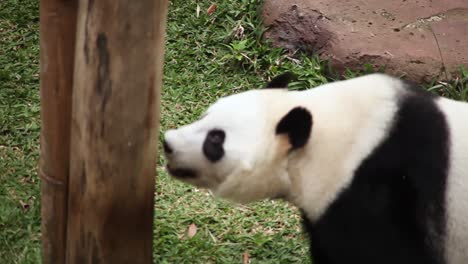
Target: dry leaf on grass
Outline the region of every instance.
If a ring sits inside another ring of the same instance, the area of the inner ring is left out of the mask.
[[[235,37],[238,39],[243,39],[245,35],[244,34],[245,29],[244,28],[242,25],[239,25],[235,30]]]
[[[36,199],[36,197],[32,196],[31,196],[25,201],[20,199],[19,202],[20,206],[23,210],[24,211],[28,211],[34,203]]]
[[[210,5],[210,6],[207,10],[207,14],[210,15],[211,15],[215,12],[217,8],[217,4],[213,3],[215,4]]]
[[[197,19],[198,18],[201,11],[201,9],[199,5],[197,3],[196,14]]]
[[[245,250],[245,252],[243,254],[243,262],[241,263],[245,264],[249,264],[250,262],[248,251],[249,250]]]
[[[197,227],[196,225],[192,223],[192,224],[189,225],[187,233],[188,237],[191,238],[196,235],[197,231]]]
[[[19,202],[21,206],[21,208],[25,211],[29,209],[30,207],[29,203],[25,202],[24,203],[21,199]]]

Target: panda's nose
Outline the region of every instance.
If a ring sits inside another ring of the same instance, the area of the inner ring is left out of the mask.
[[[170,145],[165,139],[163,142],[163,148],[165,153],[168,154],[172,154],[173,152],[173,150]]]

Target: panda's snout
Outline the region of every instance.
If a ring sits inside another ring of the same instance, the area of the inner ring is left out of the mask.
[[[167,158],[167,162],[168,162],[166,167],[169,174],[177,178],[182,179],[192,179],[197,177],[196,171],[192,169],[180,166],[180,161],[179,163],[174,155],[175,151],[174,150],[174,139],[172,131],[166,132],[163,142],[163,149],[165,154]]]
[[[173,150],[169,143],[168,144],[167,140],[164,139],[163,144],[163,148],[166,155],[172,154],[173,152]]]
[[[173,130],[169,130],[164,134],[164,138],[162,143],[163,145],[163,149],[166,156],[168,156],[172,154],[174,154],[175,150],[174,145],[175,135],[175,131]]]

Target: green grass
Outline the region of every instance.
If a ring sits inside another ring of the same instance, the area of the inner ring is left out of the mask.
[[[199,1],[201,13],[197,16],[197,1],[171,1],[169,12],[162,106],[161,131],[191,122],[211,103],[221,96],[260,87],[272,76],[290,70],[299,75],[298,81],[291,85],[292,89],[302,89],[315,86],[329,81],[324,75],[326,65],[316,59],[298,55],[292,58],[280,49],[273,48],[262,40],[263,31],[257,12],[260,5],[258,0],[222,1],[213,15],[209,16],[205,12],[210,3]],[[40,128],[38,20],[38,0],[1,0],[0,5],[0,263],[40,263],[40,202],[39,179],[35,171],[38,158]],[[158,175],[156,190],[154,251],[155,263],[242,263],[242,255],[247,250],[253,263],[308,263],[307,243],[300,230],[300,223],[296,209],[281,202],[261,202],[248,206],[236,206],[214,199],[207,193],[170,179],[162,167],[164,157],[160,156],[158,162]],[[468,71],[462,69],[462,77],[453,83],[434,83],[428,86],[433,91],[452,98],[468,100]],[[197,234],[190,239],[187,235],[187,227],[194,223],[198,229]],[[356,73],[349,72],[346,76],[351,77]]]
[[[36,166],[39,148],[38,141],[40,130],[40,104],[38,90],[38,70],[39,62],[37,1],[8,1],[0,1],[0,263],[38,263],[40,255],[40,211],[39,180],[36,174]]]

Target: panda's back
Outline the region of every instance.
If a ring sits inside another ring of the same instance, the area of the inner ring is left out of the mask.
[[[458,103],[431,95],[401,82],[396,95],[397,107],[386,135],[362,161],[355,169],[351,181],[315,222],[305,220],[306,227],[311,235],[311,251],[316,263],[396,263],[455,264],[468,263],[467,253],[468,249],[468,189],[467,169],[468,163],[468,122],[468,107],[466,103]],[[388,85],[385,89],[391,89]]]

